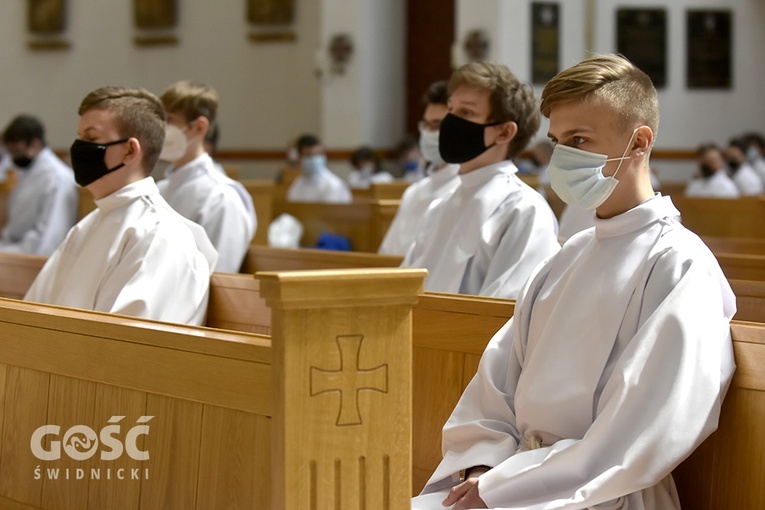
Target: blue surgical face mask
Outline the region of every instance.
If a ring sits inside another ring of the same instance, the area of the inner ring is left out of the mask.
[[[749,162],[754,162],[758,160],[760,156],[759,152],[756,147],[752,146],[750,146],[747,150],[747,158]]]
[[[556,194],[566,203],[586,209],[595,209],[605,202],[612,193],[619,182],[615,177],[619,170],[623,160],[630,159],[627,155],[637,130],[634,130],[622,157],[610,158],[606,155],[590,152],[559,144],[554,149],[548,168],[548,173],[551,185]],[[619,161],[617,168],[612,176],[605,177],[602,172],[608,161]]]
[[[302,170],[305,175],[310,177],[318,174],[322,169],[326,167],[327,162],[325,154],[313,154],[315,155],[305,156],[302,158],[301,165]]]

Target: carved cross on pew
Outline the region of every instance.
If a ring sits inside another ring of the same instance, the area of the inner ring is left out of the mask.
[[[383,364],[373,368],[364,369],[360,368],[359,363],[363,335],[338,335],[336,339],[340,353],[340,368],[336,370],[327,370],[311,366],[310,381],[310,393],[311,397],[328,392],[340,392],[340,409],[336,423],[337,426],[361,425],[362,421],[359,409],[359,393],[363,390],[378,391],[384,393],[388,393],[388,364]]]

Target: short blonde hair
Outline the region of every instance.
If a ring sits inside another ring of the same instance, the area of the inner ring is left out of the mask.
[[[448,90],[449,96],[462,85],[472,85],[490,90],[490,102],[491,112],[488,120],[492,122],[515,122],[518,127],[518,131],[508,147],[508,157],[512,158],[518,155],[527,145],[539,128],[540,118],[533,90],[529,85],[520,81],[509,68],[503,65],[490,62],[472,62],[456,70],[452,75],[448,84]]]
[[[191,122],[201,116],[206,117],[211,125],[215,123],[219,101],[219,95],[213,88],[204,84],[187,80],[183,80],[176,83],[167,88],[161,95],[161,100],[165,108],[168,113],[177,113],[182,114],[187,122]]]
[[[165,111],[161,102],[155,95],[144,89],[107,86],[97,89],[88,94],[81,103],[78,110],[80,116],[91,110],[98,109],[107,110],[115,114],[116,126],[121,138],[135,137],[139,142],[142,149],[142,164],[146,175],[150,174],[157,162],[164,142],[165,132]]]
[[[657,93],[649,77],[623,56],[608,54],[606,55],[595,55],[559,73],[547,83],[543,90],[541,100],[541,113],[548,118],[554,107],[566,102],[598,99],[618,113],[621,118],[621,127],[625,130],[642,125],[648,126],[656,136],[659,125],[659,107]]]

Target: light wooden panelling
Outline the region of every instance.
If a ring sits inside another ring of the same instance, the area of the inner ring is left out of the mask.
[[[39,427],[47,424],[47,411],[50,374],[13,366],[7,368],[6,384],[5,414],[2,435],[2,459],[0,459],[0,495],[32,507],[41,505],[43,477],[35,481],[34,472],[35,468],[43,463],[31,454],[29,439],[35,430]]]
[[[145,463],[145,467],[150,470],[149,480],[142,480],[140,509],[187,510],[195,508],[197,495],[196,486],[199,476],[200,447],[202,424],[202,404],[151,394],[147,396],[146,415],[154,417],[151,421],[151,432],[145,439],[145,446],[151,457]]]
[[[420,469],[431,473],[441,460],[441,429],[434,430],[430,424],[445,423],[463,392],[463,369],[465,354],[463,353],[415,347],[413,359],[413,442],[412,457],[413,469]],[[415,493],[419,491],[423,486],[414,486]]]
[[[271,477],[270,459],[271,441],[271,420],[266,417],[253,414],[229,410],[214,406],[205,406],[202,431],[200,469],[199,474],[197,504],[196,508],[200,510],[218,508],[232,510],[249,510],[252,506],[252,502],[257,501],[259,507],[270,508]],[[205,469],[204,466],[218,466],[216,470]]]
[[[98,456],[91,459],[90,468],[99,470],[100,479],[90,481],[88,496],[88,510],[139,510],[141,481],[145,472],[145,461],[132,459],[125,451],[119,458],[112,460],[101,460]],[[146,393],[109,385],[99,384],[96,388],[94,414],[94,422],[100,427],[105,426],[113,416],[125,416],[120,422],[121,427],[119,436],[124,440],[129,430],[136,425],[139,418],[146,415]],[[141,435],[137,441],[137,448],[146,452],[145,436]],[[118,476],[119,470],[131,474],[128,478],[119,480]],[[132,469],[139,469],[139,480],[132,479]],[[149,421],[150,433],[153,422]]]
[[[89,427],[98,434],[101,428],[95,423],[93,413],[95,401],[95,383],[88,381],[55,375],[51,375],[48,402],[47,423],[61,426],[61,433],[57,436],[48,436],[46,448],[50,448],[50,440],[60,441],[61,457],[56,463],[56,468],[60,470],[58,479],[43,479],[42,506],[47,509],[56,510],[66,510],[74,508],[86,509],[88,505],[87,499],[89,483],[89,462],[82,460],[74,460],[66,453],[64,440],[66,432],[72,427],[82,425]],[[92,445],[98,448],[98,440],[96,436],[94,445],[84,434],[79,433],[71,437],[87,442],[83,447],[78,446],[71,440],[67,442],[81,454],[90,450]],[[80,479],[79,474],[83,475]]]

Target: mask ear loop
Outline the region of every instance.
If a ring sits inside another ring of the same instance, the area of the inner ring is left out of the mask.
[[[639,127],[634,129],[634,130],[623,153],[622,157],[616,158],[610,158],[605,161],[619,161],[617,168],[614,172],[611,177],[615,178],[621,166],[623,160],[631,158],[626,156],[630,149],[632,143]]]

